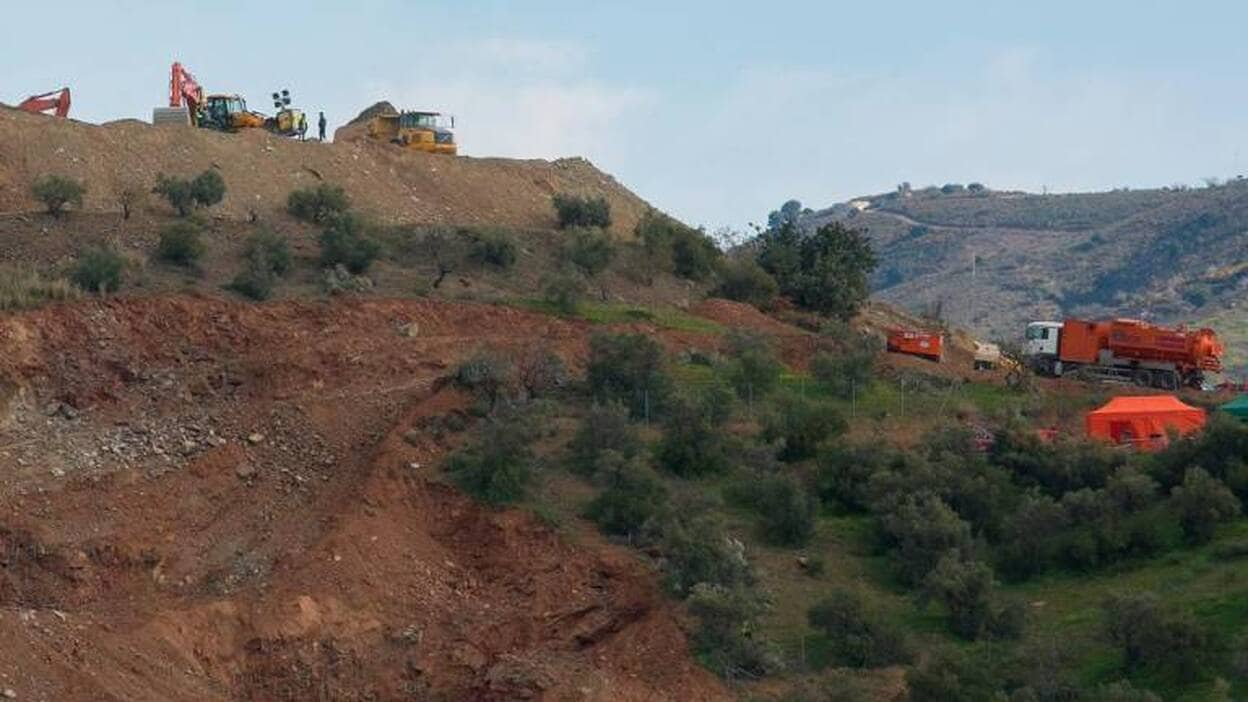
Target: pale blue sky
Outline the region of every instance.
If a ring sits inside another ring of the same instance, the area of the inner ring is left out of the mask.
[[[586,156],[656,205],[696,225],[742,227],[792,196],[815,208],[907,180],[917,185],[978,180],[993,187],[1060,190],[1155,186],[1244,172],[1242,146],[1248,137],[1247,4],[1231,2],[782,2],[414,2],[391,0],[277,2],[3,1],[0,24],[0,101],[15,103],[28,94],[70,84],[74,93],[74,117],[90,121],[149,116],[166,99],[168,64],[177,57],[210,89],[241,92],[260,110],[273,88],[289,87],[305,110],[324,109],[335,126],[382,97],[406,107],[440,109],[456,114],[463,154],[529,157]]]

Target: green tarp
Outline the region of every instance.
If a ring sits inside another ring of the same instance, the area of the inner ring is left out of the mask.
[[[1248,395],[1244,395],[1226,404],[1221,406],[1221,410],[1236,417],[1244,420],[1248,420]]]

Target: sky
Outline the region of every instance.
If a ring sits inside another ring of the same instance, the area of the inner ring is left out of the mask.
[[[0,1],[0,101],[14,104],[30,94],[71,85],[74,118],[95,122],[149,116],[167,100],[169,63],[180,59],[211,92],[241,92],[253,108],[268,109],[268,93],[287,87],[304,110],[326,112],[332,129],[377,100],[454,114],[462,155],[528,158],[586,157],[655,205],[694,225],[742,230],[792,197],[815,209],[908,182],[921,185],[978,181],[994,188],[1057,192],[1198,183],[1248,172],[1243,146],[1248,138],[1247,3],[1119,1],[885,2],[651,2],[315,0],[291,3],[118,0]]]

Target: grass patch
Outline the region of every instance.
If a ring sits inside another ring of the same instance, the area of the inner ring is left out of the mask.
[[[0,311],[11,311],[31,309],[50,302],[75,299],[81,297],[81,291],[64,278],[47,277],[31,268],[24,266],[2,265],[0,269]]]
[[[572,315],[561,314],[557,307],[549,301],[536,299],[525,299],[517,303],[520,307],[541,313],[584,320],[592,324],[606,325],[636,323],[649,323],[664,329],[705,334],[721,334],[724,330],[723,326],[709,320],[686,313],[676,308],[659,306],[654,307],[621,303],[583,302],[578,304],[576,313]]]

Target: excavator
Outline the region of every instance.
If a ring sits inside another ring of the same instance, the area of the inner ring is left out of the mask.
[[[306,118],[300,110],[290,108],[289,90],[274,94],[275,105],[280,111],[272,118],[248,109],[244,98],[236,94],[204,94],[203,88],[190,72],[179,62],[173,62],[171,71],[169,107],[153,109],[153,125],[191,125],[230,133],[248,129],[264,129],[283,136],[301,136],[306,129]]]
[[[39,95],[30,96],[16,107],[21,110],[36,114],[47,114],[50,110],[57,118],[66,118],[69,114],[71,103],[71,95],[69,87],[64,87],[58,90]]]

